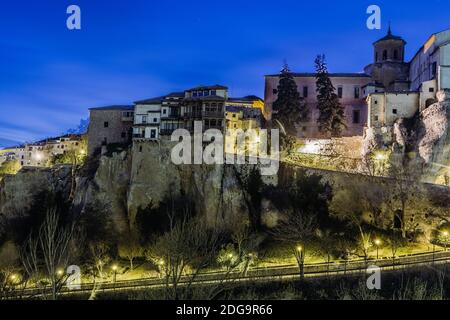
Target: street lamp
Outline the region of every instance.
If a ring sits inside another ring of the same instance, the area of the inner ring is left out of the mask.
[[[57,271],[57,275],[60,276],[62,276],[64,272],[62,269],[58,269]]]
[[[447,244],[449,235],[449,231],[447,230],[446,230],[442,231],[442,233],[443,239],[445,251],[447,251]]]
[[[114,271],[113,282],[116,283],[116,278],[118,266],[117,265],[113,265],[112,267],[113,273]]]
[[[374,240],[375,246],[376,244],[377,254],[377,261],[379,258],[379,247],[381,244],[381,240],[377,238],[377,239]]]

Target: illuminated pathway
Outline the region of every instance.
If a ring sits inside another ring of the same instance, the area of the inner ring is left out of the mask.
[[[442,252],[429,253],[398,257],[394,261],[392,258],[366,261],[362,260],[349,261],[346,263],[340,262],[305,265],[305,278],[338,277],[365,275],[368,266],[378,266],[383,272],[390,272],[419,267],[431,267],[450,263],[450,252]],[[232,272],[224,281],[225,271],[205,273],[199,274],[193,282],[196,285],[210,285],[224,283],[258,282],[262,281],[267,282],[290,281],[299,279],[299,268],[295,265],[280,266],[263,268],[251,268],[245,276],[240,272]],[[161,279],[157,277],[143,279],[112,282],[110,281],[96,284],[96,293],[116,291],[139,290],[150,288],[156,289],[165,287],[165,279]],[[69,291],[66,287],[61,293],[65,295],[78,294],[90,294],[94,288],[94,283],[83,284],[80,290]],[[36,297],[40,295],[39,289],[26,289],[22,296],[25,297]],[[178,284],[182,286],[189,283],[189,278],[185,275]]]

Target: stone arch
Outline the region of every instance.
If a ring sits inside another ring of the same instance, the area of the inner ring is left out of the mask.
[[[427,99],[425,103],[425,107],[427,108],[437,102],[436,101],[436,100],[432,98],[428,99]]]

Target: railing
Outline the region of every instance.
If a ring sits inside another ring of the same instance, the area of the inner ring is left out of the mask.
[[[225,116],[224,112],[218,111],[204,111],[203,113],[203,117],[218,118],[224,118]]]

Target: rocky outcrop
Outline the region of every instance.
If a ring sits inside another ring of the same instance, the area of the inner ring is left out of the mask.
[[[157,207],[168,196],[175,197],[186,195],[194,201],[194,205],[200,214],[204,215],[210,224],[225,222],[231,220],[236,216],[241,216],[247,214],[241,182],[239,177],[245,174],[245,166],[239,168],[231,165],[174,165],[170,159],[170,154],[173,143],[167,140],[162,140],[157,143],[135,143],[132,151],[133,157],[133,164],[131,172],[130,188],[128,195],[128,210],[131,224],[133,225],[139,208]]]
[[[0,182],[0,215],[7,217],[11,215],[16,215],[25,213],[29,210],[37,196],[42,193],[49,192],[62,194],[65,198],[69,196],[71,185],[71,166],[58,166],[51,169],[44,169],[24,168],[15,175],[7,176]]]

